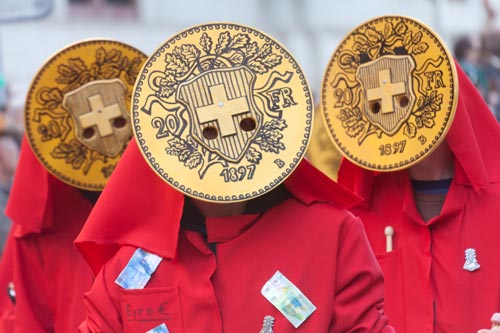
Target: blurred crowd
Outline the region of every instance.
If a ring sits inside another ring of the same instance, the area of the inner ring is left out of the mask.
[[[23,131],[22,118],[23,113],[22,106],[15,105],[12,90],[0,73],[0,253],[2,252],[7,235],[10,229],[10,221],[4,211],[10,191],[11,184],[17,163],[19,152],[21,139]]]
[[[484,34],[480,36],[463,36],[457,39],[454,45],[453,51],[456,58],[468,76],[478,89],[483,97],[498,120],[500,121],[500,32],[496,32]]]
[[[467,35],[461,36],[455,40],[453,47],[453,53],[459,63],[481,94],[498,120],[500,121],[500,31],[494,24],[498,15],[488,0],[483,0],[483,3],[487,17],[487,20],[484,29],[480,34],[474,35]]]

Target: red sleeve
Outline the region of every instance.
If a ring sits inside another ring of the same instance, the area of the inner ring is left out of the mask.
[[[393,328],[388,325],[388,318],[383,314],[384,296],[384,284],[382,272],[370,247],[361,222],[357,219],[341,231],[338,253],[337,282],[334,319],[329,332],[367,332],[374,333],[378,332],[389,333],[395,332]]]
[[[111,260],[102,267],[96,278],[90,291],[84,294],[84,302],[87,314],[85,322],[80,325],[79,329],[80,333],[106,333],[123,332],[123,327],[120,315],[119,293],[120,287],[114,282],[127,263],[135,249],[131,247],[122,247]]]
[[[32,333],[45,332],[51,332],[54,328],[50,306],[47,302],[49,298],[45,287],[44,274],[42,264],[40,248],[36,237],[27,236],[22,238],[15,238],[13,242],[13,267],[14,273],[13,277],[14,287],[16,294],[15,314],[17,332],[28,332]]]

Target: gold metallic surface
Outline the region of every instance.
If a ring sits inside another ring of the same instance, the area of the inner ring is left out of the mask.
[[[364,168],[382,171],[393,171],[409,167],[434,150],[444,138],[452,122],[455,113],[458,96],[458,85],[456,69],[453,58],[437,34],[428,27],[412,18],[397,16],[384,16],[369,21],[355,28],[339,45],[332,56],[323,79],[322,102],[324,120],[334,143],[345,157]]]
[[[309,145],[306,154],[307,159],[317,168],[333,180],[336,180],[342,156],[337,147],[333,144],[325,127],[322,117],[322,108],[318,105],[315,109],[314,114],[313,129]]]
[[[130,104],[133,85],[140,69],[147,57],[143,53],[128,45],[109,40],[86,40],[71,45],[54,54],[42,67],[33,79],[27,97],[25,111],[25,123],[28,140],[34,153],[47,170],[65,183],[86,190],[99,191],[103,189],[132,134],[130,115]]]
[[[247,200],[265,193],[279,185],[296,167],[305,153],[311,129],[312,111],[311,92],[301,69],[286,49],[269,36],[251,28],[234,24],[216,23],[193,27],[174,36],[158,48],[145,64],[136,83],[132,109],[135,135],[145,158],[158,175],[175,188],[192,197],[207,201],[230,202]]]

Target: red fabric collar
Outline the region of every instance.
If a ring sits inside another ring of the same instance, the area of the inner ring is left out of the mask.
[[[261,214],[247,214],[234,217],[214,218],[207,218],[205,222],[206,223],[208,239],[207,238],[208,243],[219,243],[228,241],[235,238],[240,235],[250,227],[256,220]]]
[[[66,205],[65,201],[70,199],[72,205],[91,205],[77,189],[60,181],[49,173],[38,160],[32,151],[26,137],[24,137],[22,143],[19,160],[15,175],[13,184],[6,209],[6,213],[15,224],[13,236],[18,237],[22,237],[31,233],[39,233],[53,225],[52,217],[54,213],[53,209],[64,209]]]
[[[48,199],[49,178],[49,174],[36,158],[31,149],[25,136],[22,143],[19,159],[11,191],[6,209],[6,214],[17,224],[23,227],[27,233],[32,232],[39,233],[42,229],[44,220],[48,220],[43,218],[46,214],[46,207]]]
[[[174,258],[176,254],[179,228],[184,202],[184,196],[156,175],[148,165],[138,148],[136,142],[132,140],[89,217],[75,244],[95,273],[106,263],[123,244],[142,248],[166,258]],[[325,201],[334,203],[342,207],[353,206],[359,199],[348,191],[332,181],[304,160],[300,164],[292,175],[285,181],[285,185],[292,195],[307,205],[315,201]],[[238,233],[239,228],[244,229],[256,216],[247,215],[248,219],[242,216],[229,232],[215,232],[214,239],[226,239],[232,233]]]

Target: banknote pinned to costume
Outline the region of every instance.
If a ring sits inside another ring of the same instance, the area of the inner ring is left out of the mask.
[[[262,295],[280,311],[296,329],[298,327],[316,310],[316,306],[302,293],[303,292],[289,280],[278,270],[264,285],[261,290]],[[274,320],[272,322],[274,325]]]
[[[263,194],[279,185],[294,169],[305,154],[311,129],[312,105],[311,93],[302,70],[287,50],[272,38],[254,29],[236,24],[214,23],[194,27],[177,34],[159,47],[147,61],[136,84],[133,105],[134,131],[141,150],[154,171],[168,183],[187,195],[206,201],[230,202],[246,200]]]
[[[155,272],[162,260],[160,256],[147,252],[140,248],[138,248],[134,253],[125,267],[114,282],[125,289],[143,289],[149,281],[153,273]]]
[[[147,57],[140,51],[126,44],[109,40],[86,40],[71,45],[61,50],[50,58],[34,77],[26,99],[25,120],[26,132],[31,146],[37,157],[49,172],[67,184],[86,190],[101,191],[105,185],[132,135],[130,112],[131,94],[136,77]]]
[[[170,332],[167,327],[164,323],[152,329],[145,333],[168,333]]]
[[[306,154],[307,159],[317,168],[333,180],[336,181],[342,155],[337,148],[332,142],[322,119],[322,109],[320,105],[317,105],[314,112],[313,128],[309,145]]]
[[[322,94],[322,102],[324,121],[335,144],[346,158],[364,168],[382,171],[392,171],[408,167],[419,161],[438,146],[444,138],[452,122],[456,109],[458,97],[458,85],[456,69],[451,54],[436,33],[422,23],[411,18],[399,16],[385,16],[370,20],[356,28],[342,41],[332,56],[323,79]]]

